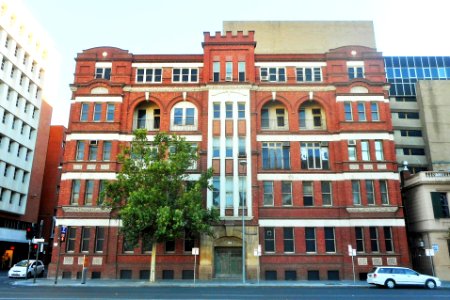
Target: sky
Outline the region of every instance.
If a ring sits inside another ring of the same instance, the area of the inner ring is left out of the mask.
[[[52,39],[56,48],[60,54],[59,81],[54,87],[57,99],[51,99],[53,110],[52,125],[67,125],[71,93],[69,86],[73,81],[74,77],[76,55],[86,49],[101,46],[112,46],[124,49],[134,54],[202,54],[203,32],[211,32],[222,31],[222,21],[253,21],[352,20],[373,21],[377,48],[384,55],[450,55],[450,46],[448,12],[448,0],[264,0],[229,0],[223,1],[207,0],[23,0],[23,3]]]

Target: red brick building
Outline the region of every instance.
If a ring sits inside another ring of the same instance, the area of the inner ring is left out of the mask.
[[[352,259],[348,253],[349,244],[355,251],[355,269],[357,278],[362,278],[375,264],[409,265],[409,260],[395,155],[390,112],[382,55],[373,48],[362,46],[344,46],[321,53],[255,53],[257,40],[253,31],[248,32],[204,34],[203,55],[135,55],[119,48],[102,47],[85,50],[77,55],[73,94],[57,215],[57,225],[67,227],[66,241],[58,252],[54,250],[48,276],[55,276],[56,262],[60,260],[59,275],[68,278],[80,277],[84,255],[89,268],[89,278],[148,278],[151,246],[144,239],[135,250],[127,247],[119,233],[120,222],[110,210],[100,207],[98,195],[105,180],[113,180],[119,167],[116,158],[122,146],[130,143],[135,128],[147,128],[149,140],[159,131],[181,134],[198,149],[199,159],[189,172],[190,179],[198,178],[200,171],[214,167],[213,190],[206,193],[205,205],[219,210],[223,224],[215,227],[215,237],[202,237],[197,241],[183,239],[158,245],[157,262],[157,278],[190,279],[193,274],[192,246],[199,246],[198,275],[200,279],[225,278],[241,278],[243,261],[247,280],[255,280],[259,271],[262,279],[324,280],[353,278]],[[261,245],[261,256],[257,256],[257,246]],[[244,239],[245,260],[241,259]]]

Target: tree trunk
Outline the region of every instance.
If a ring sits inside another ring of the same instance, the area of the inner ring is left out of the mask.
[[[152,251],[150,269],[150,274],[149,281],[153,283],[155,282],[156,274],[156,254],[157,244],[158,243],[154,242],[152,244]]]

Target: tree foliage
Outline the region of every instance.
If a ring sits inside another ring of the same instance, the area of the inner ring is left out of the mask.
[[[122,166],[116,180],[109,182],[105,188],[105,204],[118,210],[122,223],[122,232],[127,242],[136,246],[140,238],[145,237],[155,243],[167,241],[182,237],[186,232],[195,237],[201,233],[212,234],[211,225],[219,219],[216,211],[204,208],[203,201],[203,196],[212,175],[211,169],[204,173],[195,181],[187,181],[186,172],[193,162],[197,160],[197,151],[194,147],[179,136],[162,133],[155,135],[153,142],[149,143],[147,139],[145,130],[136,130],[130,147],[124,148],[118,158]]]

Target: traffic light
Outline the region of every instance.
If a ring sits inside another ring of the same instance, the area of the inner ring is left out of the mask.
[[[34,235],[33,225],[29,224],[31,225],[27,225],[26,230],[26,239],[29,240],[33,239]]]
[[[35,238],[39,238],[40,236],[40,227],[38,223],[33,223],[33,235]]]

